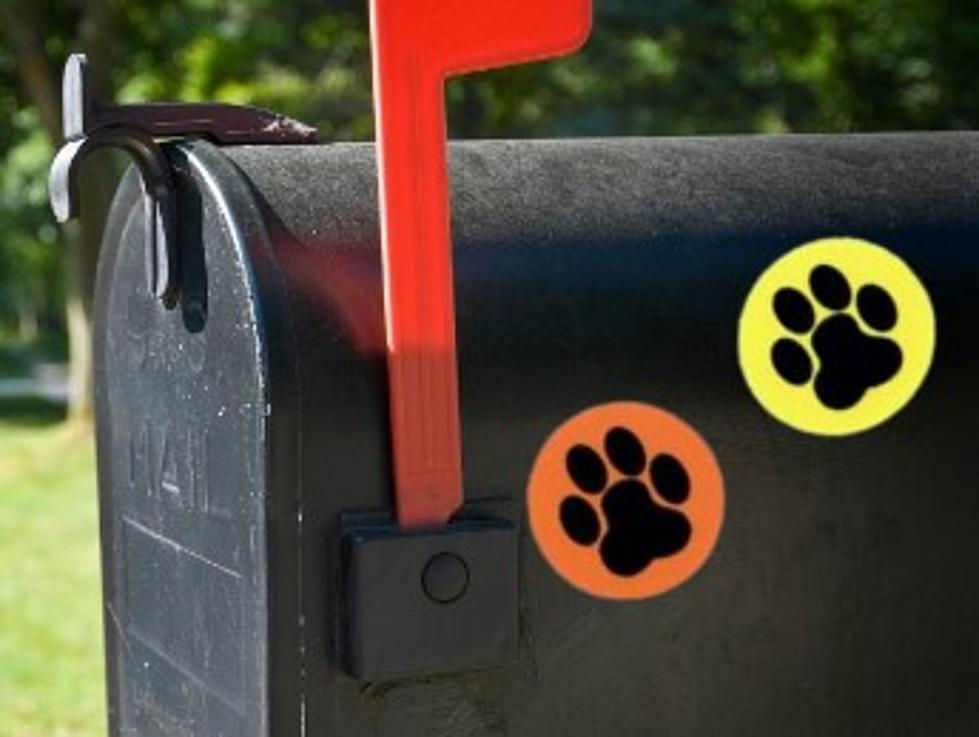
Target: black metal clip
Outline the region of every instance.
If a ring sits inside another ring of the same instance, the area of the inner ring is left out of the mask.
[[[315,129],[285,116],[253,107],[214,103],[164,103],[119,105],[98,100],[91,95],[87,56],[73,53],[67,60],[63,80],[63,116],[65,143],[54,160],[49,177],[49,191],[52,208],[59,222],[66,222],[79,214],[77,175],[82,161],[92,151],[105,145],[120,148],[132,156],[141,175],[145,207],[146,241],[150,249],[150,290],[157,297],[168,302],[175,297],[177,289],[177,219],[174,183],[168,160],[155,139],[194,135],[208,138],[219,144],[310,144],[318,141]]]

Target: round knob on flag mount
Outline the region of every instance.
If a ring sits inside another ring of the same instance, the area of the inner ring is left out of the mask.
[[[431,558],[426,565],[422,577],[422,584],[426,594],[432,601],[442,604],[452,603],[460,599],[465,593],[469,584],[469,571],[464,560],[455,554],[449,553],[440,553]]]

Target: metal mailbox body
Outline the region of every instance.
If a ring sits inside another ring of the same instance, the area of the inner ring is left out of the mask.
[[[99,272],[96,339],[99,467],[111,732],[120,735],[411,737],[415,735],[544,735],[975,734],[979,729],[979,496],[974,479],[974,416],[979,400],[979,138],[975,134],[479,143],[452,146],[453,216],[466,501],[510,498],[520,530],[520,644],[513,663],[485,670],[367,684],[345,672],[343,515],[392,508],[374,157],[368,145],[213,147],[193,140],[166,144],[178,188],[180,299],[171,309],[148,293],[138,177],[126,177],[111,211]],[[550,570],[521,519],[525,488],[537,450],[556,426],[583,408],[619,398],[647,402],[681,413],[710,441],[725,473],[728,509],[719,545],[699,575],[669,594],[642,602],[618,603],[587,597]],[[885,245],[912,266],[932,295],[940,337],[931,374],[912,404],[872,432],[836,440],[799,433],[769,417],[746,388],[737,361],[737,317],[754,280],[774,259],[805,241],[832,235],[858,236]]]

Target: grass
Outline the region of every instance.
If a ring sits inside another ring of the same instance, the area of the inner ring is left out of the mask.
[[[90,430],[64,424],[62,408],[40,400],[0,400],[0,735],[7,737],[87,737],[104,734],[104,689],[94,460]]]

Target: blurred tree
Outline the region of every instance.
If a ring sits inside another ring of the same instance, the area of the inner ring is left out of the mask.
[[[0,0],[0,29],[7,42],[0,49],[0,122],[0,144],[0,161],[7,175],[0,184],[0,213],[6,229],[0,238],[0,318],[5,304],[26,327],[37,303],[59,299],[62,290],[39,286],[50,274],[42,253],[51,233],[45,198],[36,195],[46,182],[46,170],[55,145],[60,143],[60,69],[68,53],[81,50],[89,55],[96,90],[103,96],[117,95],[127,101],[162,99],[212,99],[259,104],[319,122],[326,139],[362,139],[370,136],[370,95],[367,33],[360,3],[336,3],[326,11],[321,2],[276,3],[265,0],[196,0],[192,3],[108,0],[77,0],[69,5],[59,0]],[[101,229],[113,188],[114,169],[102,160],[85,165],[82,184],[84,219],[68,226],[57,240],[64,243],[65,304],[70,350],[74,416],[91,413],[91,304]],[[24,198],[17,182],[30,181],[32,196]],[[34,166],[27,171],[19,162]]]
[[[946,71],[941,52],[944,36],[965,19],[960,12],[968,1],[935,13],[942,3],[929,0],[749,0],[740,4],[735,23],[753,39],[743,55],[747,67],[756,71],[756,79],[771,96],[778,112],[794,129],[821,130],[881,130],[899,128],[960,127],[969,123],[945,107],[941,98],[947,93],[971,95],[965,88],[942,90],[941,75]],[[975,111],[975,96],[967,105]],[[975,46],[979,36],[967,42]],[[972,22],[977,18],[973,7]]]
[[[33,110],[40,125],[12,137],[5,154],[5,169],[16,170],[16,158],[24,146],[45,147],[49,153],[61,138],[58,60],[64,57],[69,46],[77,46],[90,54],[94,69],[93,82],[102,93],[108,89],[113,47],[112,16],[107,0],[83,0],[79,5],[67,7],[61,3],[40,3],[29,0],[0,0],[0,18],[8,43],[0,54],[0,68],[16,71],[19,84],[14,85],[14,104],[20,111]],[[86,218],[65,228],[67,289],[65,304],[70,347],[72,396],[70,412],[75,417],[89,415],[91,410],[91,302],[98,251],[105,211],[111,195],[111,172],[104,167],[90,166],[85,171],[82,186]],[[44,231],[21,228],[18,237],[8,231],[5,249],[9,251],[20,240],[20,251],[43,246]],[[43,207],[37,196],[19,203],[15,208],[20,222],[36,220]],[[35,171],[34,183],[44,187],[47,176]],[[24,269],[32,260],[21,257],[16,261]],[[8,272],[4,281],[16,283],[13,272]]]
[[[594,38],[583,53],[561,62],[504,70],[452,82],[449,91],[451,132],[458,137],[879,130],[969,127],[979,112],[979,93],[971,83],[972,60],[979,52],[979,0],[597,0]],[[52,252],[50,222],[39,188],[52,146],[60,137],[58,75],[68,51],[89,52],[98,88],[125,101],[210,99],[261,105],[319,125],[324,140],[366,140],[371,134],[367,0],[56,0],[0,0],[0,30],[9,43],[0,48],[0,193],[0,320],[5,310],[18,322],[34,302],[58,304],[57,269],[32,251]],[[87,326],[101,218],[111,192],[113,168],[92,162],[86,169],[84,221],[64,234],[66,259],[68,321],[76,380],[87,384]]]
[[[26,344],[37,340],[41,322],[59,324],[60,316],[51,314],[51,305],[61,303],[62,287],[60,256],[55,246],[59,233],[46,214],[47,195],[44,176],[50,163],[51,145],[38,126],[33,109],[15,114],[14,124],[28,131],[19,143],[10,149],[0,173],[0,219],[4,223],[5,235],[0,242],[0,314],[16,323],[19,340]]]

